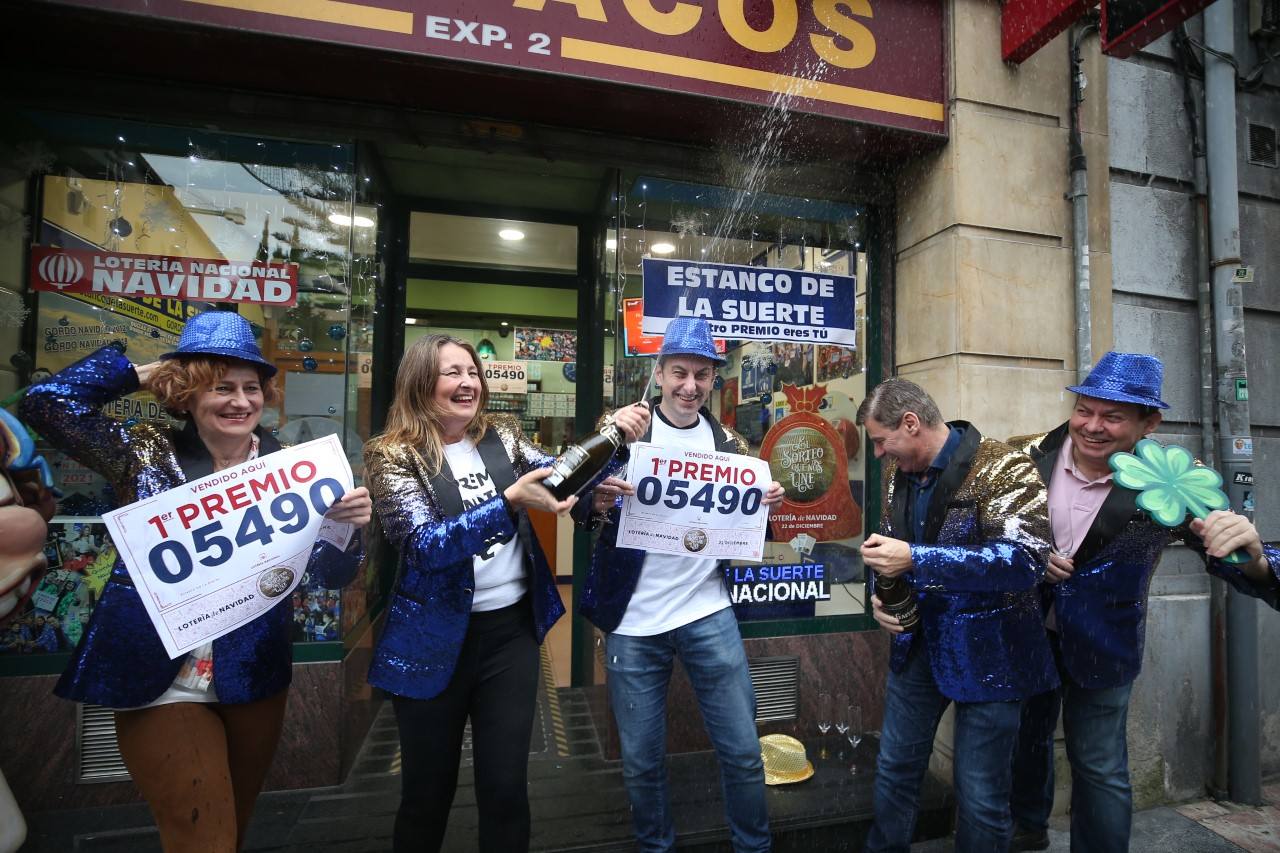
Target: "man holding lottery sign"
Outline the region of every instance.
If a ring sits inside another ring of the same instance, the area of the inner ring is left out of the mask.
[[[755,699],[746,658],[722,570],[716,559],[699,556],[715,535],[718,516],[765,520],[769,508],[781,501],[784,492],[778,481],[767,482],[747,460],[727,454],[747,454],[746,440],[720,424],[706,407],[718,365],[723,364],[705,320],[681,317],[669,324],[653,375],[661,396],[653,401],[653,420],[641,440],[661,450],[635,459],[634,484],[613,476],[597,486],[592,496],[593,521],[604,524],[581,599],[582,614],[606,633],[606,667],[611,705],[618,724],[625,779],[641,849],[674,849],[675,841],[665,767],[665,698],[675,656],[680,658],[692,684],[721,767],[721,782],[735,852],[770,850],[763,768],[755,723]],[[636,513],[655,508],[670,522],[679,513],[707,519],[707,524],[683,525],[672,549],[620,547],[618,496],[634,496]]]

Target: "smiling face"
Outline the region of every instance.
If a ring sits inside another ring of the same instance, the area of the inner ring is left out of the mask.
[[[906,412],[898,426],[891,428],[882,424],[873,417],[867,417],[864,423],[867,438],[877,459],[887,456],[895,461],[901,470],[911,473],[923,472],[935,458],[936,452],[929,438],[931,432],[922,427],[919,417],[914,412]]]
[[[437,409],[446,442],[452,442],[461,439],[466,427],[477,414],[481,401],[482,380],[479,366],[466,349],[455,344],[447,343],[440,347],[438,355],[439,372],[433,392],[433,401]]]
[[[655,380],[662,397],[660,407],[664,415],[677,426],[687,426],[695,421],[702,406],[707,404],[715,375],[715,365],[711,360],[703,357],[687,355],[668,356],[655,370]]]
[[[228,367],[212,388],[199,392],[191,399],[189,411],[199,433],[207,444],[234,439],[245,439],[259,424],[264,403],[264,394],[262,381],[257,370],[247,365],[235,364]]]
[[[1099,476],[1109,471],[1108,459],[1115,452],[1131,452],[1139,440],[1156,429],[1161,421],[1160,411],[1145,416],[1138,404],[1115,402],[1079,395],[1067,427],[1073,443],[1073,457],[1076,465],[1089,474]]]

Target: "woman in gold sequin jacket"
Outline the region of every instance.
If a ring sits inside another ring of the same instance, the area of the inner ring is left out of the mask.
[[[86,630],[54,692],[64,698],[114,708],[119,749],[131,776],[154,814],[165,852],[229,853],[238,850],[280,735],[292,670],[289,597],[255,619],[179,658],[170,660],[122,561],[117,560]],[[21,403],[22,415],[48,442],[106,478],[123,506],[281,449],[279,442],[259,425],[263,407],[278,396],[273,380],[276,368],[263,358],[247,321],[233,312],[207,311],[188,320],[176,350],[149,364],[131,365],[120,343],[109,344],[31,388]],[[315,544],[306,570],[328,588],[342,587],[354,577],[363,553],[359,533],[344,552],[324,541]],[[142,388],[153,392],[161,404],[186,422],[181,430],[154,423],[115,420],[102,412],[108,402]],[[372,504],[365,488],[348,491],[326,514],[327,519],[362,526],[371,519]]]

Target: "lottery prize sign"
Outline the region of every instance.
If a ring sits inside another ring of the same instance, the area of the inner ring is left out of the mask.
[[[255,619],[287,597],[303,578],[314,545],[319,538],[345,550],[354,532],[353,525],[324,521],[323,516],[330,506],[354,486],[352,473],[338,436],[331,435],[243,463],[107,513],[103,518],[169,657],[176,658]]]
[[[484,375],[488,386],[491,392],[522,394],[528,394],[526,365],[522,362],[514,361],[485,361],[483,365]]]
[[[666,447],[644,442],[632,444],[627,479],[637,491],[622,502],[617,546],[669,554],[714,559],[761,560],[768,516],[762,500],[772,480],[768,462],[739,454]]]

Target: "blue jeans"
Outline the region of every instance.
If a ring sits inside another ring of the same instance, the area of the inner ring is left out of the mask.
[[[1066,749],[1072,772],[1071,821],[1071,850],[1075,853],[1122,853],[1129,849],[1132,812],[1132,794],[1129,780],[1126,727],[1132,683],[1113,688],[1087,689],[1074,683],[1062,665],[1057,633],[1049,632],[1063,687],[1029,698],[1024,704],[1019,741],[1013,764],[1014,790],[1011,806],[1016,824],[1028,830],[1046,829],[1054,797],[1054,734],[1060,711],[1063,718]]]
[[[771,844],[765,797],[763,766],[755,722],[755,699],[739,630],[731,607],[721,611],[665,633],[644,637],[609,634],[607,638],[606,665],[609,696],[620,734],[624,776],[640,850],[646,853],[674,850],[675,839],[666,772],[666,697],[675,656],[679,656],[696,694],[705,725],[719,760],[723,797],[735,852],[769,851]]]
[[[923,635],[917,637],[902,673],[889,673],[874,796],[874,819],[865,848],[866,853],[908,853],[915,829],[921,785],[927,769],[938,724],[950,700],[939,691],[931,670]],[[959,853],[1006,853],[1011,832],[1009,805],[1012,755],[1017,736],[1021,702],[956,703],[953,771],[957,809],[955,849]]]

